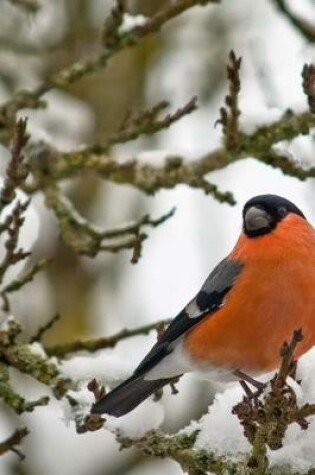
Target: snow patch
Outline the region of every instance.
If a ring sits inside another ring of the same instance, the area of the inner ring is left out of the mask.
[[[125,13],[123,17],[123,21],[120,27],[119,28],[119,34],[124,34],[130,32],[134,29],[145,25],[147,21],[147,18],[143,15],[134,15],[134,16],[127,13]]]
[[[135,438],[144,436],[149,430],[156,429],[163,423],[164,417],[164,409],[161,403],[153,400],[148,400],[129,413],[118,419],[111,416],[105,416],[107,420],[104,427],[113,432],[118,432],[124,436]]]
[[[255,104],[254,106],[244,99],[241,103],[240,108],[242,113],[240,117],[240,124],[242,132],[250,134],[254,133],[257,129],[261,127],[270,125],[276,121],[279,120],[283,112],[282,110],[276,107],[272,108],[265,106]]]
[[[35,342],[29,345],[29,347],[30,349],[33,354],[41,357],[44,359],[48,358],[47,357],[47,355],[41,343],[39,342]]]
[[[92,392],[87,389],[87,381],[81,383],[78,390],[70,390],[66,393],[69,399],[75,401],[75,404],[72,405],[66,398],[62,401],[63,415],[63,420],[68,427],[72,421],[75,420],[82,422],[84,421],[85,416],[89,414],[91,407],[94,402],[94,397]]]
[[[208,413],[199,420],[191,423],[183,432],[190,433],[195,430],[199,431],[195,445],[195,449],[204,449],[229,458],[235,460],[243,459],[250,451],[250,445],[244,436],[242,428],[236,416],[232,414],[232,407],[243,399],[243,391],[239,385],[235,385],[216,395],[213,404],[208,408]],[[285,436],[282,448],[276,451],[267,451],[272,466],[289,466],[296,471],[305,471],[315,465],[314,441],[315,435],[315,416],[308,419],[310,423],[308,430],[303,430],[296,424],[290,426]],[[289,383],[296,393],[298,403],[301,407],[304,403],[315,403],[315,382],[313,377],[315,366],[315,347],[300,359],[298,369],[297,378],[302,380],[301,386],[291,379]]]

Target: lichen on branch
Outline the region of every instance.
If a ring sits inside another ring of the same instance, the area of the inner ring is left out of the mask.
[[[145,227],[149,227],[156,228],[172,217],[175,212],[175,207],[164,215],[156,219],[152,219],[149,215],[144,215],[138,222],[128,223],[116,228],[112,228],[107,230],[101,230],[86,221],[73,207],[65,196],[61,192],[57,186],[51,186],[45,190],[46,205],[53,210],[57,219],[62,237],[65,243],[73,249],[77,253],[93,257],[102,251],[116,253],[125,249],[132,249],[131,263],[137,263],[141,255],[142,247],[143,242],[147,239],[147,235],[141,230]]]

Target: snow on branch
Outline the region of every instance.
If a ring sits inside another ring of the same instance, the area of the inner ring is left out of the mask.
[[[242,400],[234,405],[232,412],[240,421],[249,444],[249,452],[236,456],[223,456],[214,451],[199,447],[198,440],[203,430],[202,425],[197,423],[192,423],[191,428],[185,429],[174,436],[168,436],[157,430],[148,431],[143,437],[129,437],[117,430],[116,437],[122,448],[136,447],[144,455],[164,458],[169,457],[177,461],[185,473],[192,475],[206,475],[211,472],[216,474],[231,473],[243,473],[249,475],[263,475],[269,473],[278,473],[279,468],[270,466],[268,449],[275,451],[279,450],[283,445],[286,432],[291,425],[297,424],[302,432],[307,432],[309,424],[306,418],[315,415],[315,404],[298,404],[295,386],[300,386],[301,380],[297,383],[291,379],[296,377],[297,363],[294,357],[296,346],[301,342],[303,337],[301,331],[297,329],[294,333],[290,342],[284,344],[280,351],[281,359],[281,365],[279,370],[263,388],[252,392],[248,387]],[[281,473],[296,473],[288,465]],[[223,431],[227,428],[216,426],[211,431]],[[216,407],[209,406],[209,417]],[[240,438],[235,432],[234,437]],[[222,449],[223,453],[225,449],[223,445]],[[228,416],[225,411],[224,417]],[[229,434],[224,435],[228,438]]]
[[[305,94],[307,97],[310,110],[313,114],[315,111],[315,66],[311,64],[305,64],[302,71],[303,85],[303,90]]]

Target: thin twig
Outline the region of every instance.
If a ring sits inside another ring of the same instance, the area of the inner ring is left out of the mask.
[[[16,195],[15,191],[26,179],[28,171],[24,162],[24,158],[23,151],[30,137],[26,133],[27,119],[19,119],[16,125],[12,144],[11,157],[9,164],[6,171],[6,176],[4,185],[0,192],[0,213],[2,212],[3,208],[12,202]]]
[[[33,265],[30,270],[20,277],[12,281],[4,287],[1,291],[1,296],[3,300],[3,310],[9,313],[10,309],[10,304],[8,294],[18,291],[26,285],[31,282],[32,282],[36,275],[44,269],[51,264],[52,260],[48,259],[43,259]]]
[[[238,473],[237,468],[237,464],[215,454],[210,451],[202,450],[195,450],[194,445],[199,431],[195,431],[190,434],[179,434],[172,436],[165,435],[160,430],[150,430],[142,438],[133,438],[127,437],[119,433],[115,435],[122,449],[133,447],[146,456],[165,458],[170,458],[176,461],[181,467],[184,473],[191,475],[205,475],[211,473],[218,475],[229,473]]]
[[[143,112],[133,117],[131,116],[128,121],[124,123],[116,133],[109,137],[104,148],[106,151],[109,147],[118,143],[120,144],[137,138],[141,135],[151,135],[161,130],[163,130],[169,127],[174,123],[178,121],[183,117],[191,113],[197,109],[197,97],[194,97],[187,102],[184,106],[178,109],[173,113],[169,113],[164,117],[159,119],[158,114],[170,104],[164,101],[158,104],[151,109]],[[94,147],[92,149],[93,152]]]
[[[126,8],[127,0],[116,0],[115,4],[111,11],[111,13],[106,19],[104,23],[102,34],[102,45],[109,49],[113,49],[118,45],[120,40],[119,29],[123,21],[124,15],[126,12]]]
[[[2,283],[4,277],[7,271],[10,267],[14,265],[18,262],[23,260],[31,254],[25,251],[21,248],[18,247],[18,241],[20,233],[20,230],[24,223],[24,214],[29,204],[29,201],[22,203],[18,201],[14,207],[9,217],[5,222],[7,226],[5,229],[8,235],[7,239],[5,240],[5,244],[6,251],[2,261],[0,264],[0,283]]]
[[[60,314],[54,314],[53,317],[48,320],[46,324],[39,328],[35,335],[32,338],[31,336],[30,342],[31,344],[35,342],[41,341],[45,333],[49,330],[59,321],[61,317]]]
[[[46,346],[45,350],[48,355],[55,356],[63,358],[72,353],[80,351],[95,352],[101,349],[114,347],[119,341],[138,335],[145,335],[162,325],[168,325],[171,320],[164,320],[157,322],[132,329],[124,329],[117,333],[111,336],[101,338],[86,340],[78,340],[63,344],[59,344],[51,346]]]
[[[62,237],[64,242],[78,253],[93,257],[101,251],[105,251],[114,253],[124,249],[133,249],[132,262],[135,263],[139,258],[141,253],[143,241],[147,238],[146,234],[142,232],[142,228],[147,226],[155,228],[173,216],[175,211],[175,208],[159,218],[154,220],[148,215],[143,216],[138,222],[129,223],[119,227],[107,230],[101,230],[86,221],[73,207],[70,202],[61,192],[57,186],[52,187],[45,189],[46,201],[47,206],[53,210],[58,221]]]
[[[293,13],[287,5],[285,0],[273,0],[273,2],[289,21],[309,42],[314,43],[315,41],[315,25],[313,25],[308,21],[299,17]]]
[[[279,370],[274,381],[275,386],[283,387],[285,383],[287,378],[292,375],[292,371],[296,369],[295,367],[294,352],[297,346],[303,339],[303,334],[301,329],[299,329],[294,331],[291,341],[289,343],[285,342],[282,347],[280,351],[281,361],[281,365]]]
[[[133,159],[120,163],[103,153],[89,153],[84,150],[80,150],[67,153],[61,153],[46,145],[32,151],[31,167],[35,179],[29,192],[47,188],[47,176],[50,183],[75,176],[89,170],[107,180],[119,184],[129,184],[148,194],[153,194],[161,189],[169,189],[181,184],[201,189],[211,194],[218,200],[223,202],[234,203],[233,195],[229,192],[223,193],[206,179],[207,175],[215,170],[219,170],[235,162],[251,156],[268,165],[281,170],[286,175],[304,180],[315,176],[315,167],[304,169],[287,157],[281,157],[274,152],[272,148],[274,144],[284,140],[291,140],[301,134],[307,134],[315,125],[315,115],[310,112],[295,114],[287,112],[280,119],[269,125],[260,127],[252,134],[239,133],[240,142],[238,151],[231,153],[225,147],[214,150],[193,161],[189,161],[180,156],[167,156],[163,165],[156,166]]]
[[[193,7],[197,5],[206,5],[210,3],[217,3],[217,0],[179,0],[168,5],[152,17],[142,26],[136,26],[129,31],[120,34],[118,38],[111,43],[107,42],[94,57],[89,56],[88,58],[81,59],[55,74],[36,88],[31,91],[19,91],[8,101],[0,107],[0,121],[4,127],[4,132],[2,135],[3,141],[7,140],[15,120],[16,114],[20,109],[29,108],[37,108],[42,106],[40,99],[42,95],[54,88],[63,88],[77,81],[88,74],[92,73],[101,68],[105,67],[111,57],[123,49],[137,45],[142,38],[157,32],[167,23]],[[117,5],[124,4],[120,0]]]
[[[31,13],[35,13],[40,9],[40,5],[38,1],[36,0],[8,0],[10,3],[18,7],[23,8],[26,12]]]
[[[311,64],[305,64],[302,71],[303,84],[303,90],[307,97],[310,110],[313,113],[315,113],[315,66]]]
[[[4,455],[5,454],[10,451],[14,451],[20,458],[22,461],[25,457],[20,451],[15,448],[20,445],[24,438],[29,434],[29,430],[27,428],[23,428],[21,429],[17,429],[12,435],[2,442],[0,444],[0,456]]]
[[[220,119],[215,123],[220,123],[223,127],[223,132],[225,139],[226,150],[237,151],[239,146],[239,120],[240,112],[238,104],[238,97],[240,90],[240,75],[239,75],[242,59],[236,56],[233,50],[229,53],[229,62],[227,66],[227,77],[229,85],[229,93],[225,98],[226,107],[221,107],[220,112]]]

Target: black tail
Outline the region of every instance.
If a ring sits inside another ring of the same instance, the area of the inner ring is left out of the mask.
[[[174,378],[153,380],[144,380],[144,374],[140,375],[134,375],[132,376],[98,401],[92,406],[91,413],[94,414],[101,414],[105,413],[116,417],[120,417],[131,411],[152,394],[165,385],[174,380]]]

